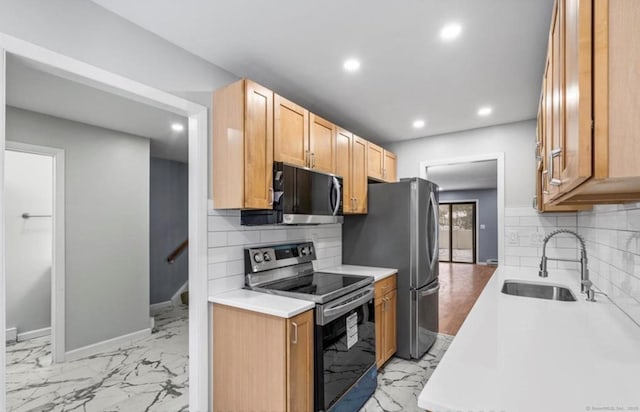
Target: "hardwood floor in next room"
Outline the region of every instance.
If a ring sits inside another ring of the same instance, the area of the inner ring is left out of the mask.
[[[441,287],[439,297],[439,333],[455,336],[466,318],[478,297],[493,274],[497,267],[493,266],[452,263],[440,263],[439,268],[439,279]]]

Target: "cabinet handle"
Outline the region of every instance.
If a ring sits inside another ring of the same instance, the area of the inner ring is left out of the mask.
[[[538,210],[538,205],[537,196],[533,196],[532,203],[533,209]]]
[[[549,184],[553,185],[554,186],[560,186],[562,182],[560,179],[555,179],[554,176],[554,166],[553,161],[555,158],[560,156],[562,152],[562,148],[558,148],[551,151],[549,158],[550,159],[549,174]]]
[[[292,325],[294,329],[294,334],[292,342],[293,344],[297,344],[298,342],[298,324],[294,322],[292,322]]]
[[[304,153],[304,159],[305,167],[310,167],[310,158],[309,153],[310,153],[307,149]]]
[[[352,205],[353,203],[352,209],[354,212],[357,211],[357,198],[353,198],[352,201]]]
[[[269,205],[273,205],[274,192],[273,187],[269,187]]]
[[[315,153],[312,152],[311,155],[311,161],[310,159],[311,166],[309,167],[314,168],[315,168]]]

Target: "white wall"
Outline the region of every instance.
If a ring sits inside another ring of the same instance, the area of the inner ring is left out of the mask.
[[[51,326],[51,277],[52,255],[52,217],[24,219],[22,213],[52,215],[53,207],[53,157],[13,151],[5,151],[5,191],[6,201],[5,205],[6,275],[6,320],[7,328],[17,328],[17,333],[21,334]]]
[[[149,326],[149,140],[134,136],[8,107],[6,135],[8,140],[65,149],[66,279],[66,351],[71,350],[144,329]]]
[[[535,186],[535,161],[534,156],[536,120],[529,120],[520,122],[435,136],[426,137],[397,143],[390,143],[383,145],[388,149],[396,153],[398,157],[398,174],[399,178],[420,176],[420,162],[428,160],[437,160],[500,152],[505,152],[505,197],[506,207],[522,207],[531,205]]]
[[[318,270],[342,264],[342,225],[292,226],[240,226],[240,212],[232,210],[210,210],[208,218],[208,262],[209,294],[212,295],[244,287],[244,248],[250,246],[283,243],[309,240],[314,241],[317,257],[313,267]]]
[[[211,106],[210,92],[236,78],[230,73],[149,32],[90,1],[82,0],[0,0],[0,31],[96,66],[166,91],[202,97],[202,103]]]

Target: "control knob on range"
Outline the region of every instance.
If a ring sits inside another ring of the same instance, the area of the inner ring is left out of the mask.
[[[271,260],[271,257],[268,252],[264,252],[263,257],[265,262],[267,262]]]
[[[301,250],[302,255],[310,255],[311,253],[311,248],[309,247],[302,247]]]
[[[263,254],[259,252],[253,255],[253,258],[256,263],[261,263],[263,260]]]

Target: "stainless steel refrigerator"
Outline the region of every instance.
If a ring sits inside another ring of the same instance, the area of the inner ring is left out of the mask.
[[[368,215],[345,216],[343,227],[343,263],[348,264],[394,268],[398,269],[397,287],[397,356],[407,359],[419,359],[434,344],[438,329],[438,295],[439,291],[438,272],[438,186],[434,183],[418,178],[412,178],[393,183],[376,183],[368,185]]]

